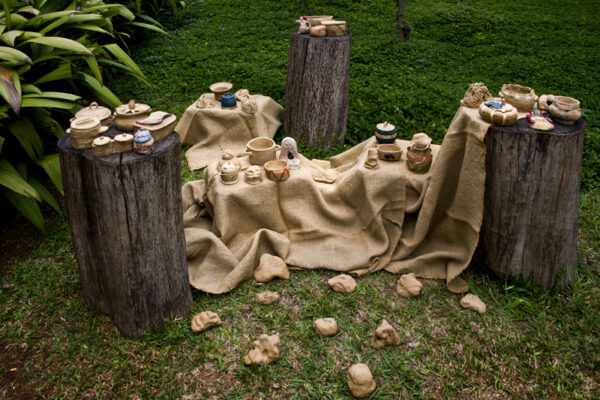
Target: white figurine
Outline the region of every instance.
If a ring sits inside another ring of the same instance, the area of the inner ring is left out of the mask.
[[[302,162],[299,156],[297,149],[297,143],[293,138],[289,137],[285,137],[282,141],[281,145],[281,149],[279,159],[287,162],[290,170],[292,170],[301,168]]]

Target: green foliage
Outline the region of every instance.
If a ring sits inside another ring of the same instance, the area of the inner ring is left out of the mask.
[[[186,5],[185,1],[179,0],[118,0],[118,2],[124,5],[129,9],[134,11],[139,14],[146,14],[155,17],[159,17],[163,12],[171,13],[176,16],[178,15],[178,10],[185,7]]]
[[[136,64],[116,41],[124,44],[134,30],[146,28],[162,31],[155,23],[140,26],[132,12],[121,4],[108,4],[98,1],[47,1],[39,0],[31,2],[5,0],[0,18],[0,95],[4,101],[0,105],[0,144],[0,184],[3,196],[37,227],[42,229],[45,225],[37,202],[43,201],[59,211],[56,201],[47,189],[34,178],[18,172],[11,165],[25,165],[20,171],[26,172],[28,162],[30,171],[38,173],[43,170],[62,194],[62,186],[58,154],[49,154],[55,150],[56,138],[63,133],[61,126],[74,112],[81,108],[79,100],[91,94],[113,108],[122,103],[103,82],[116,70],[148,84],[148,80]]]

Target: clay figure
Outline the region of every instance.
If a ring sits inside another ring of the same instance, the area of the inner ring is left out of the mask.
[[[263,168],[260,167],[255,165],[251,165],[253,166],[248,167],[245,172],[244,174],[245,182],[251,185],[256,185],[260,183],[261,183],[262,179]]]
[[[484,102],[492,100],[493,96],[483,82],[478,82],[470,84],[461,102],[462,106],[473,108],[477,108]]]
[[[554,129],[554,125],[549,118],[545,116],[543,112],[538,110],[536,106],[534,105],[532,112],[526,116],[528,123],[529,127],[536,130],[545,131],[550,131]]]
[[[354,291],[357,285],[355,280],[351,276],[344,274],[340,274],[328,280],[328,284],[334,291],[339,292],[343,292],[350,293]]]
[[[400,338],[397,332],[391,324],[387,320],[383,319],[378,326],[372,337],[372,344],[374,348],[379,348],[383,347],[387,345],[398,345],[400,342]]]
[[[378,155],[378,153],[377,148],[368,148],[367,158],[364,164],[366,168],[371,169],[375,169],[379,168]]]
[[[400,278],[397,284],[396,290],[398,294],[404,297],[414,297],[419,295],[421,291],[423,286],[421,282],[416,279],[416,276],[413,272],[408,274],[403,274]]]
[[[231,150],[227,149],[223,149],[222,151],[221,160],[220,159],[217,165],[217,171],[219,171],[220,172],[222,167],[225,162],[233,160],[238,166],[241,170],[241,164],[239,161],[235,160],[235,155]]]
[[[397,136],[396,127],[386,121],[376,125],[376,130],[375,134],[377,142],[380,144],[394,144]]]
[[[253,342],[253,348],[244,359],[245,365],[269,363],[278,360],[280,355],[278,347],[280,343],[279,335],[271,335],[261,334],[258,340]]]
[[[255,269],[254,273],[254,277],[256,281],[265,283],[270,281],[275,278],[289,279],[289,271],[284,261],[279,257],[275,256],[265,253],[260,257],[260,261],[259,266]]]
[[[310,32],[311,25],[306,16],[302,16],[297,20],[296,20],[300,25],[298,29],[298,32],[302,34],[306,34]]]
[[[315,329],[320,335],[327,336],[331,336],[337,334],[338,328],[336,321],[332,318],[321,318],[313,321],[313,325]]]
[[[209,311],[204,311],[195,315],[191,322],[191,328],[193,332],[201,332],[215,326],[221,325],[221,321],[219,317],[216,313]]]
[[[249,97],[247,98],[242,100],[241,103],[241,108],[244,113],[251,114],[256,113],[258,106],[255,98],[253,97]]]
[[[347,376],[347,383],[353,395],[358,398],[363,398],[369,395],[375,390],[376,386],[375,382],[368,366],[361,363],[352,365],[348,371]]]
[[[239,89],[235,94],[235,98],[241,102],[250,99],[250,94],[248,89]]]
[[[293,170],[301,168],[302,164],[297,148],[297,144],[294,138],[289,137],[285,137],[281,143],[281,147],[279,159],[287,162],[289,169]]]
[[[486,311],[486,305],[481,300],[478,296],[471,294],[466,294],[460,301],[461,306],[465,308],[470,309],[479,313],[480,314],[484,314]]]
[[[280,299],[280,296],[278,292],[274,291],[263,291],[265,292],[258,293],[255,297],[256,302],[260,303],[258,304],[268,305],[272,304]]]

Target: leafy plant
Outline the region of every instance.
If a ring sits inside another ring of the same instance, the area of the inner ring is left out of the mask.
[[[179,8],[185,8],[185,1],[169,0],[128,0],[119,2],[126,6],[131,10],[135,10],[138,14],[142,14],[142,13],[157,17],[161,15],[163,11],[171,11],[176,17]]]
[[[2,0],[3,9],[0,13],[0,96],[5,102],[0,103],[0,190],[13,206],[42,231],[44,224],[38,203],[44,201],[59,212],[56,201],[48,190],[31,175],[41,168],[62,194],[62,186],[58,154],[48,154],[47,149],[55,147],[56,139],[64,133],[60,125],[81,108],[80,99],[91,95],[113,108],[122,103],[103,83],[113,70],[130,75],[148,84],[143,72],[116,41],[124,45],[135,29],[143,28],[164,32],[155,21],[150,24],[136,21],[133,13],[122,4],[107,4],[97,1],[18,1]]]

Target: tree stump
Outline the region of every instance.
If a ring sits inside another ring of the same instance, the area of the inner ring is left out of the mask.
[[[562,285],[572,282],[578,265],[577,252],[578,205],[584,135],[584,120],[580,119],[570,126],[555,123],[555,130],[548,132],[535,131],[529,128],[525,119],[520,119],[512,127],[490,126],[485,139],[486,147],[486,176],[483,225],[481,231],[479,253],[483,260],[495,273],[504,278],[511,276],[523,277],[550,290],[557,282]]]
[[[343,141],[345,135],[349,100],[349,76],[351,33],[347,31],[344,36],[333,36],[315,37],[308,34],[301,34],[297,32],[292,33],[289,56],[284,119],[284,128],[286,135],[303,141],[310,145],[329,147],[334,143]]]
[[[187,266],[182,212],[179,135],[174,132],[166,138],[156,143],[154,153],[144,156],[131,152],[96,158],[91,149],[79,150],[73,148],[70,135],[64,135],[58,142],[62,175],[64,184],[66,206],[76,258],[78,263],[84,296],[103,313],[108,314],[122,334],[128,337],[135,337],[155,326],[160,326],[166,318],[188,315],[192,301]],[[113,136],[119,132],[112,128],[104,135]]]

